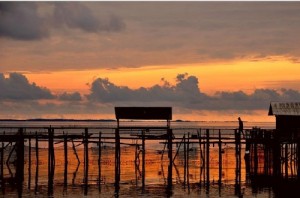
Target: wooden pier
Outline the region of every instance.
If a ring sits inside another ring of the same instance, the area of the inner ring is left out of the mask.
[[[114,151],[114,180],[115,196],[118,197],[123,182],[122,177],[122,145],[129,145],[136,149],[132,154],[132,160],[135,165],[135,181],[131,185],[140,185],[143,190],[147,184],[147,164],[146,159],[147,153],[146,141],[157,141],[164,147],[156,154],[161,156],[161,163],[167,162],[167,174],[162,170],[162,175],[167,177],[164,183],[167,196],[171,195],[174,182],[182,184],[183,188],[190,189],[191,185],[205,188],[208,193],[211,185],[218,185],[220,190],[226,181],[223,175],[224,148],[229,145],[234,148],[235,176],[234,182],[236,196],[242,196],[241,183],[254,181],[260,177],[282,180],[294,181],[299,185],[300,175],[299,155],[300,147],[300,138],[280,140],[276,136],[276,130],[267,130],[258,128],[246,129],[242,135],[238,129],[172,128],[167,108],[165,110],[166,114],[159,118],[145,114],[121,114],[129,109],[118,109],[116,127],[63,126],[50,126],[46,127],[28,126],[0,127],[0,185],[3,196],[7,187],[12,185],[17,187],[20,197],[24,189],[24,177],[26,173],[28,189],[34,188],[35,193],[39,191],[40,159],[40,148],[42,144],[47,146],[47,171],[48,175],[47,194],[52,197],[55,184],[56,161],[55,150],[57,145],[62,145],[64,164],[63,185],[65,189],[70,185],[74,185],[79,166],[83,162],[83,179],[81,184],[84,195],[88,195],[90,185],[96,184],[100,192],[103,185],[109,184],[103,178],[103,151],[105,144],[109,143]],[[191,182],[191,165],[192,149],[196,149],[199,154],[198,179]],[[77,160],[77,168],[73,175],[72,181],[68,180],[68,172],[70,164],[68,153],[69,143]],[[122,119],[164,119],[167,117],[165,125],[160,122],[156,122],[141,126],[137,123],[127,122],[123,126]],[[218,151],[218,179],[212,177],[211,163],[212,149]],[[91,145],[96,145],[97,163],[97,172],[91,170]],[[183,164],[183,171],[177,170],[179,156],[182,156]],[[242,164],[245,164],[246,178],[242,178]],[[78,156],[78,146],[82,146],[82,156]],[[29,146],[25,156],[24,145]],[[31,177],[34,172],[33,167],[35,167],[35,177]],[[25,162],[29,163],[26,171]],[[31,155],[34,150],[35,156]]]
[[[125,128],[113,128],[117,133],[103,136],[103,133],[93,134],[88,131],[93,130],[103,131],[103,128],[83,128],[75,127],[76,130],[82,130],[82,134],[71,134],[69,133],[59,134],[59,131],[65,130],[72,131],[74,127],[63,128],[57,127],[49,127],[47,133],[36,133],[37,128],[32,129],[25,127],[19,128],[10,128],[9,131],[16,131],[9,134],[2,132],[0,135],[0,154],[1,166],[0,178],[2,193],[7,185],[14,185],[18,186],[18,193],[22,195],[25,171],[28,176],[28,189],[32,183],[37,191],[38,189],[39,181],[39,145],[47,142],[48,148],[48,195],[52,195],[53,191],[55,174],[55,145],[59,144],[63,144],[64,154],[64,184],[66,188],[71,182],[67,180],[68,168],[68,149],[67,144],[76,142],[83,145],[83,162],[78,161],[80,157],[77,156],[78,164],[83,163],[84,178],[82,185],[85,195],[88,194],[89,180],[90,171],[89,170],[89,144],[98,143],[98,174],[97,183],[100,191],[103,184],[101,180],[102,148],[102,144],[108,141],[115,144],[115,193],[119,193],[120,185],[122,185],[121,154],[121,144],[129,144],[122,141],[132,140],[137,144],[131,143],[137,149],[133,158],[138,170],[142,165],[141,174],[142,188],[145,188],[147,178],[145,161],[146,151],[145,143],[149,140],[154,140],[159,141],[166,146],[164,147],[167,151],[168,162],[166,190],[171,192],[174,181],[173,169],[176,165],[176,159],[178,156],[179,150],[183,150],[184,169],[182,185],[190,188],[190,175],[189,173],[191,145],[198,145],[200,163],[199,172],[199,181],[195,183],[208,189],[211,184],[217,184],[221,187],[224,180],[222,176],[222,156],[224,145],[231,145],[235,148],[236,170],[235,185],[237,194],[241,194],[241,162],[243,159],[241,153],[245,153],[244,157],[246,169],[246,175],[248,179],[258,177],[262,175],[274,178],[299,180],[300,173],[299,166],[299,140],[288,142],[279,142],[273,138],[273,130],[253,129],[245,131],[245,136],[241,136],[235,129],[230,130],[226,129],[226,135],[222,135],[222,129],[185,129],[184,134],[174,136],[172,133],[177,130],[168,130],[165,134],[159,129],[146,128],[141,131],[141,127]],[[211,154],[210,149],[216,145],[218,146],[219,155],[219,177],[216,183],[211,179],[210,158]],[[35,160],[36,164],[35,177],[31,177],[33,171],[31,166],[33,158],[31,154],[32,150],[35,150]],[[13,152],[15,157],[13,165],[16,171],[9,174],[5,174],[5,169],[9,170],[11,165]],[[24,159],[24,143],[29,144],[28,159]],[[24,168],[25,161],[29,161],[28,170]],[[164,158],[165,149],[159,154]],[[142,155],[142,160],[139,161],[139,151]],[[73,149],[76,156],[76,148],[74,145]],[[127,132],[127,136],[123,136]],[[137,143],[140,139],[141,143]],[[34,140],[35,144],[31,144]],[[232,132],[230,135],[228,131]]]

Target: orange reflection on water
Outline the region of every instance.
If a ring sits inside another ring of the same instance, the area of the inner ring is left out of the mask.
[[[54,184],[62,184],[65,182],[69,185],[79,185],[83,184],[84,178],[84,150],[81,145],[75,149],[81,163],[78,162],[71,143],[68,143],[68,150],[67,155],[68,163],[65,170],[65,154],[62,143],[55,145],[55,165]],[[115,177],[115,150],[112,144],[101,148],[101,166],[99,169],[98,162],[99,156],[98,154],[99,148],[95,147],[89,148],[89,163],[88,176],[89,184],[97,184],[99,176],[101,176],[101,184],[113,184]],[[167,151],[166,149],[162,159],[162,152],[164,148],[163,144],[158,144],[158,142],[146,142],[145,165],[145,185],[160,184],[166,184],[167,178],[168,162]],[[121,146],[121,183],[131,184],[141,186],[142,182],[142,152],[139,153],[139,159],[135,160],[136,146]],[[222,161],[222,182],[228,184],[234,184],[236,175],[236,167],[235,148],[229,145],[223,146]],[[198,183],[203,181],[206,169],[201,169],[203,162],[200,157],[199,147],[193,146],[193,148],[189,153],[189,163],[188,174],[190,183]],[[37,184],[41,185],[48,185],[48,148],[39,149],[38,178]],[[36,169],[36,157],[35,148],[31,148],[31,165],[30,167],[28,146],[25,150],[25,174],[24,185],[27,186],[29,182],[29,175],[30,173],[31,184],[33,189],[35,183]],[[216,183],[219,178],[219,151],[217,145],[210,145],[210,163],[209,170],[211,183]],[[173,164],[173,183],[183,183],[184,179],[184,155],[181,147]],[[242,148],[241,174],[242,182],[245,181],[245,164],[243,159],[244,153]],[[173,158],[179,147],[173,146]]]

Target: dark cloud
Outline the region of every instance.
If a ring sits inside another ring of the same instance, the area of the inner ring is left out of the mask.
[[[110,31],[119,31],[123,29],[125,25],[123,21],[118,17],[113,15],[105,18],[100,19],[95,16],[92,11],[86,6],[78,2],[55,2],[54,16],[56,24],[64,25],[70,28],[77,28],[87,32]]]
[[[162,105],[162,104],[197,110],[253,110],[266,109],[271,101],[292,101],[299,100],[300,96],[299,91],[288,89],[275,90],[269,89],[256,89],[252,94],[247,94],[243,91],[231,92],[219,92],[212,96],[202,93],[199,88],[199,81],[197,77],[186,74],[179,74],[176,79],[177,81],[175,85],[171,85],[165,81],[164,85],[155,85],[149,88],[142,87],[138,89],[133,89],[123,86],[118,86],[106,79],[99,78],[94,81],[91,86],[91,93],[87,97],[90,101],[122,105]]]
[[[5,99],[22,100],[26,100],[47,99],[52,99],[55,97],[54,96],[48,89],[37,86],[35,83],[30,83],[26,77],[24,75],[16,73],[10,73],[7,79],[4,75],[0,73],[0,99]]]
[[[44,19],[38,15],[36,3],[32,2],[0,2],[0,37],[7,37],[19,40],[31,40],[40,39],[48,36],[48,30],[45,23]]]
[[[244,60],[261,60],[281,56],[295,62],[299,62],[300,52],[300,25],[300,2],[239,2],[235,1],[229,2],[188,2],[182,1],[180,2],[52,2],[40,2],[36,3],[28,2],[14,2],[9,10],[5,6],[1,6],[0,29],[0,36],[18,39],[35,39],[47,37],[51,33],[53,40],[46,40],[18,45],[13,42],[3,39],[2,71],[26,71],[77,69],[129,67],[139,67],[147,65],[166,65],[200,63],[213,61]],[[28,63],[25,67],[10,57],[13,55],[20,57]],[[117,32],[125,29],[126,21],[126,31],[122,31],[122,34],[107,34],[107,32]],[[16,19],[21,13],[25,13],[22,20]],[[101,36],[86,33],[101,33]],[[42,18],[36,13],[44,13]],[[24,4],[28,6],[18,6]]]
[[[120,17],[114,15],[104,16],[101,19],[93,14],[92,10],[80,2],[54,2],[54,8],[49,14],[42,17],[38,12],[39,8],[51,4],[47,2],[42,3],[32,2],[0,2],[0,37],[7,37],[19,40],[36,40],[48,37],[53,28],[64,27],[71,29],[79,29],[86,32],[113,31],[119,31],[124,30],[125,24]]]
[[[81,101],[82,99],[82,98],[79,92],[69,93],[63,92],[65,93],[63,93],[57,97],[59,98],[57,99],[64,101]]]
[[[292,89],[282,89],[278,90],[268,89],[257,89],[251,93],[246,93],[242,91],[229,92],[221,91],[212,96],[206,94],[200,91],[199,80],[196,76],[186,74],[178,74],[174,85],[163,79],[160,83],[148,88],[142,87],[138,89],[134,89],[124,86],[119,86],[104,78],[97,78],[91,85],[90,94],[86,95],[85,97],[78,92],[67,93],[67,92],[57,95],[52,94],[48,89],[40,87],[34,83],[29,83],[27,79],[24,75],[16,73],[12,73],[7,77],[0,73],[0,104],[1,108],[0,117],[8,118],[18,118],[18,116],[28,118],[39,117],[44,117],[51,114],[53,118],[86,114],[88,118],[97,115],[113,115],[113,106],[172,106],[177,114],[189,114],[189,112],[200,112],[207,111],[214,112],[223,111],[227,114],[234,112],[236,114],[247,111],[249,115],[254,110],[267,110],[271,101],[298,101],[300,97],[300,92]],[[41,101],[38,99],[52,99]],[[28,112],[30,112],[30,116],[28,117]]]
[[[177,77],[177,83],[175,86],[171,86],[168,82],[164,81],[164,85],[155,85],[149,88],[142,87],[135,90],[125,86],[118,86],[114,84],[107,79],[99,78],[94,81],[91,86],[91,93],[86,97],[92,101],[107,102],[107,103],[112,102],[126,101],[153,102],[167,101],[174,102],[180,102],[187,99],[194,100],[200,99],[205,95],[199,92],[198,81],[196,77],[185,74],[179,74]]]

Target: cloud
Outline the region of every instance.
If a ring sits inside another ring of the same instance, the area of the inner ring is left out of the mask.
[[[21,101],[23,100],[27,100],[48,99],[53,99],[54,95],[48,89],[37,86],[35,83],[30,83],[27,78],[23,75],[18,73],[10,73],[7,79],[4,75],[0,73],[0,99],[9,99]]]
[[[92,102],[96,102],[119,105],[129,105],[160,106],[169,105],[187,109],[200,110],[257,110],[266,109],[271,101],[297,101],[300,97],[299,91],[288,89],[275,90],[269,89],[256,89],[252,94],[247,94],[243,91],[231,92],[218,92],[214,95],[210,96],[200,91],[199,82],[198,78],[195,76],[190,76],[187,74],[178,74],[176,78],[176,84],[172,85],[166,81],[163,80],[164,84],[160,85],[157,84],[151,87],[147,88],[142,87],[138,89],[131,89],[125,86],[118,86],[106,79],[100,78],[96,79],[91,85],[91,93],[86,97]]]
[[[125,24],[121,18],[115,15],[103,16],[101,19],[94,15],[92,11],[86,6],[80,2],[57,2],[53,3],[45,2],[41,3],[33,2],[0,2],[0,37],[6,37],[17,40],[38,40],[49,37],[52,30],[64,27],[70,29],[79,29],[85,32],[92,32],[96,33],[101,31],[116,32],[123,30],[125,26]],[[50,13],[42,15],[39,11],[42,7]],[[55,5],[53,9],[45,8],[51,4]]]
[[[32,2],[0,2],[0,37],[8,37],[13,39],[22,40],[32,40],[41,39],[48,36],[48,29],[43,18],[38,15],[36,3]]]
[[[104,19],[100,19],[96,17],[90,9],[86,6],[78,2],[55,2],[54,16],[56,24],[64,25],[70,28],[75,28],[80,29],[87,32],[110,31],[118,31],[122,30],[125,26],[124,22],[118,17],[113,15],[109,16]]]
[[[282,89],[278,90],[268,89],[257,89],[251,93],[246,93],[242,91],[228,92],[220,91],[211,96],[200,91],[199,80],[196,76],[185,74],[179,74],[175,77],[176,83],[172,84],[162,78],[159,83],[147,88],[143,87],[136,89],[132,89],[128,87],[116,85],[107,78],[99,78],[93,81],[91,85],[89,94],[83,95],[78,92],[66,92],[57,95],[53,94],[47,89],[39,86],[34,83],[30,83],[24,75],[16,73],[12,73],[7,77],[0,73],[0,104],[1,108],[0,117],[5,118],[29,118],[46,117],[50,116],[51,118],[64,117],[72,118],[84,115],[88,118],[97,118],[97,116],[113,118],[113,106],[173,106],[176,116],[193,114],[193,115],[206,113],[213,112],[215,116],[221,111],[222,115],[239,114],[241,113],[249,115],[253,114],[256,110],[267,111],[270,101],[298,101],[300,97],[300,92],[292,89]]]
[[[27,12],[23,11],[26,7],[21,2],[16,2],[10,11],[1,6],[0,28],[0,36],[18,39],[37,39],[51,37],[37,42],[28,42],[21,45],[10,40],[2,39],[1,47],[6,50],[2,54],[2,71],[34,71],[46,70],[51,71],[69,69],[77,70],[95,68],[138,67],[149,65],[165,65],[201,63],[218,61],[217,63],[235,60],[261,60],[273,57],[282,56],[291,61],[299,62],[300,50],[298,43],[300,43],[300,2],[185,2],[180,2],[50,2],[41,2],[37,3],[23,2],[33,11]],[[22,24],[17,20],[17,16],[25,12],[26,16]],[[31,36],[24,36],[28,28]],[[15,60],[12,55],[19,57],[20,61]],[[22,65],[24,59],[28,63],[26,66]],[[111,34],[111,32],[121,32],[121,34]],[[37,13],[43,13],[42,17]],[[17,12],[17,7],[21,12]]]
[[[165,101],[170,102],[180,102],[186,100],[194,100],[201,99],[204,95],[199,92],[198,79],[194,76],[189,76],[186,74],[179,74],[177,77],[177,83],[175,86],[171,86],[167,81],[164,81],[164,85],[161,86],[157,84],[149,88],[142,87],[136,90],[132,89],[126,86],[118,86],[111,82],[106,78],[99,78],[94,81],[91,85],[91,93],[87,97],[89,100],[109,103],[110,102],[118,102],[122,101],[133,102],[161,102]]]
[[[82,98],[79,92],[67,93],[66,92],[62,93],[62,94],[58,96],[58,99],[62,101],[81,101],[82,99]]]

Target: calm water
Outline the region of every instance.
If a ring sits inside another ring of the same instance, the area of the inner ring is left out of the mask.
[[[180,148],[174,163],[173,174],[173,181],[174,185],[171,197],[197,197],[201,196],[210,197],[238,197],[235,193],[235,151],[233,146],[228,144],[223,146],[224,151],[223,155],[222,188],[216,184],[218,180],[218,149],[217,145],[211,145],[210,166],[210,187],[199,187],[201,164],[199,149],[197,143],[191,145],[191,150],[189,153],[189,178],[190,184],[189,188],[182,185],[184,168],[183,167],[183,155]],[[134,157],[136,147],[127,144],[121,146],[121,172],[120,197],[167,197],[165,188],[166,184],[167,170],[168,160],[165,154],[162,158],[161,151],[165,149],[162,141],[154,140],[146,140],[146,165],[145,189],[142,188],[141,177],[141,164],[136,168]],[[76,150],[81,163],[79,163],[72,148],[73,144],[69,141],[68,146],[68,168],[66,173],[64,167],[64,152],[62,143],[55,144],[55,158],[54,197],[84,197],[82,185],[84,176],[83,172],[83,148],[80,142],[75,142]],[[98,148],[96,144],[91,143],[89,151],[89,183],[88,196],[93,197],[114,197],[114,146],[106,139],[102,146],[101,171],[101,189],[98,188],[97,180],[98,178]],[[31,162],[29,162],[29,142],[25,142],[25,174],[23,192],[23,197],[46,197],[48,188],[48,155],[47,142],[40,142],[39,157],[38,176],[37,181],[35,177],[37,173],[36,168],[35,148],[31,148]],[[211,135],[219,133],[217,129],[223,129],[224,133],[229,129],[237,129],[238,122],[172,122],[171,126],[176,137],[181,137],[184,133],[197,134],[197,129],[211,128]],[[98,128],[115,127],[116,122],[0,122],[0,126],[60,126],[81,126],[98,127],[89,131],[97,137],[101,130],[102,136],[108,136],[115,131],[111,129],[103,129],[99,130]],[[246,179],[245,166],[243,159],[241,174],[242,178],[241,189],[243,197],[276,197],[272,188],[267,186],[254,188],[250,181]],[[258,123],[244,122],[245,128],[259,127],[264,128],[275,128],[275,123]],[[15,197],[18,191],[12,186],[8,186],[0,193],[0,197]],[[55,133],[81,134],[83,129],[75,130],[63,129]],[[10,171],[6,166],[4,172],[6,177],[14,173],[14,166],[10,165]],[[129,122],[123,124],[132,125],[147,125],[150,123],[136,122]],[[2,128],[0,132],[13,133],[13,130]],[[7,158],[12,147],[7,147],[5,154],[5,159]],[[141,143],[140,141],[124,140],[123,143]],[[173,148],[175,153],[180,145],[174,144]],[[47,129],[39,129],[38,132],[47,132]],[[152,124],[155,125],[166,124],[161,122]],[[37,129],[31,131],[27,130],[27,133],[38,131]],[[33,140],[30,145],[34,147],[35,143]],[[67,179],[67,185],[64,185],[64,179]],[[124,137],[129,134],[120,134]],[[242,157],[244,154],[244,149],[242,149]]]
[[[55,121],[51,122],[39,121],[0,121],[0,127],[3,126],[47,126],[45,127],[54,126],[78,126],[101,127],[116,127],[116,122],[104,121],[90,121],[92,122],[86,121],[73,122],[71,121]],[[220,121],[203,122],[199,121],[192,121],[188,122],[182,121],[184,122],[171,122],[171,127],[174,128],[215,128],[238,128],[238,121],[228,121],[224,122]],[[244,122],[244,128],[260,127],[261,128],[275,128],[275,122]],[[165,122],[142,122],[144,121],[138,122],[136,121],[132,122],[129,121],[125,122],[121,122],[125,125],[165,125]]]

